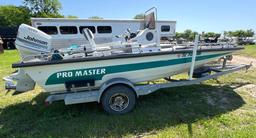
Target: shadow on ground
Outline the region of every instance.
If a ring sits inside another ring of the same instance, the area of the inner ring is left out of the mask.
[[[157,92],[150,95],[139,98],[136,108],[133,112],[125,115],[119,116],[108,115],[104,113],[100,105],[96,103],[79,104],[77,105],[65,106],[63,102],[54,103],[48,107],[44,106],[44,99],[48,96],[45,94],[40,94],[31,101],[20,103],[15,105],[11,105],[1,110],[0,115],[0,137],[12,136],[21,137],[74,137],[91,137],[108,136],[119,137],[123,135],[139,135],[150,132],[181,124],[187,124],[188,127],[187,132],[189,136],[193,134],[192,124],[197,121],[203,119],[209,119],[239,108],[245,103],[241,97],[229,86],[194,85],[187,87],[181,87],[169,89],[165,89]]]

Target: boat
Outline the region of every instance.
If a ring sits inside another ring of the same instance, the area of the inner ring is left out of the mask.
[[[131,34],[137,36],[124,36],[130,39],[126,42],[107,43],[101,44],[106,46],[97,46],[94,41],[93,33],[85,27],[84,32],[85,39],[90,42],[86,46],[82,46],[78,48],[70,49],[69,48],[56,50],[54,50],[59,52],[55,53],[51,45],[51,36],[50,36],[39,30],[30,26],[22,24],[19,28],[17,38],[15,44],[21,55],[22,62],[13,64],[12,68],[19,68],[21,76],[26,76],[19,80],[24,85],[30,86],[33,81],[33,86],[24,90],[29,90],[33,89],[35,82],[47,92],[61,92],[70,91],[71,87],[79,87],[91,89],[98,89],[105,81],[115,78],[126,78],[135,84],[139,82],[149,81],[182,73],[189,70],[192,58],[192,53],[193,47],[184,47],[174,46],[165,48],[160,47],[159,40],[157,40],[157,28],[155,28],[155,11],[151,9],[145,18],[146,27],[137,34]],[[196,63],[195,65],[197,68],[209,62],[225,56],[230,55],[235,51],[242,49],[241,47],[224,43],[226,44],[211,46],[202,46],[197,50]],[[16,85],[16,89],[20,91],[24,91],[23,88],[18,88]],[[64,51],[61,56],[60,51]],[[25,84],[24,82],[28,82],[29,84]],[[60,57],[59,59],[55,57]],[[54,60],[55,58],[59,60]]]
[[[11,66],[14,68],[18,68],[18,72],[4,79],[7,81],[6,87],[18,91],[26,91],[33,90],[36,83],[47,92],[54,94],[73,93],[89,91],[100,90],[104,87],[109,85],[114,80],[126,80],[133,85],[143,82],[150,81],[171,76],[189,71],[191,67],[191,62],[195,62],[194,64],[195,68],[199,68],[211,61],[230,55],[234,52],[244,48],[233,44],[225,43],[209,45],[195,43],[195,46],[182,46],[176,45],[160,46],[157,34],[156,21],[156,9],[153,8],[145,13],[145,28],[136,34],[131,33],[126,37],[127,41],[123,42],[106,43],[99,46],[95,43],[93,34],[90,29],[84,28],[83,33],[85,38],[89,44],[69,49],[52,49],[51,42],[51,37],[38,29],[25,25],[20,25],[16,42],[16,46],[21,55],[22,61]],[[16,85],[12,82],[17,81]],[[116,81],[120,83],[123,81]]]

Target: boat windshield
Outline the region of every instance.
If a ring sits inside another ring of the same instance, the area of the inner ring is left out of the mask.
[[[156,22],[155,24],[156,20],[156,14],[155,16],[156,12],[156,8],[152,7],[154,8],[152,8],[145,12],[145,16],[144,20],[145,24],[145,28],[147,28],[151,30],[154,30],[156,27]]]

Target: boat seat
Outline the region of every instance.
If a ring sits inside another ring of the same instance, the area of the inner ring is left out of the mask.
[[[83,33],[86,40],[88,41],[92,48],[92,51],[95,51],[96,49],[96,44],[94,40],[94,36],[92,32],[90,32],[92,31],[87,28],[85,28],[84,30],[83,28]]]
[[[90,46],[91,44],[91,49],[92,51],[96,51],[96,49],[100,51],[104,51],[112,49],[109,47],[111,46],[107,46],[113,44],[111,43],[105,43],[101,45],[99,45],[97,46],[95,42],[93,33],[88,28],[84,28],[86,29],[83,29],[83,33],[85,37],[85,38],[89,43]]]

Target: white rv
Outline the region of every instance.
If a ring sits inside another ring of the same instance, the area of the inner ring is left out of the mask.
[[[116,37],[125,33],[129,29],[131,33],[135,33],[139,30],[144,29],[144,20],[137,20],[133,19],[129,20],[112,20],[104,19],[100,20],[84,19],[78,19],[56,18],[32,18],[32,26],[39,29],[48,34],[51,35],[53,44],[57,49],[67,47],[74,45],[79,45],[87,43],[84,38],[82,31],[85,27],[91,30],[95,37],[95,42],[98,44],[116,41],[124,41],[124,38],[120,38]],[[165,21],[161,20],[156,22],[157,28],[160,28],[157,30],[158,34],[159,39],[170,38],[175,36],[176,21]]]

